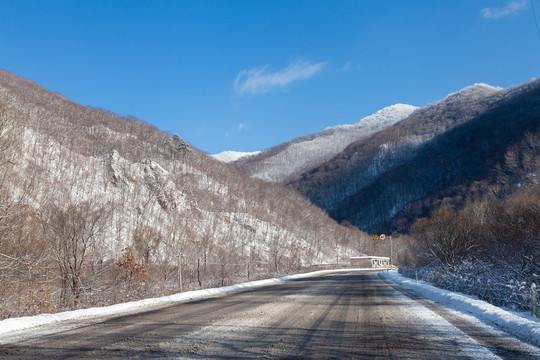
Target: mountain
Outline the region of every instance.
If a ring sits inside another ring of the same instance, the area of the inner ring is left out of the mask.
[[[393,126],[351,144],[343,151],[330,160],[289,180],[288,183],[303,193],[315,204],[323,208],[338,221],[346,220],[364,230],[375,233],[398,230],[406,231],[407,227],[416,216],[426,216],[430,209],[446,202],[458,207],[475,197],[484,196],[490,187],[496,185],[496,168],[504,168],[507,154],[528,136],[536,136],[540,122],[540,80],[534,80],[528,83],[507,89],[494,88],[484,84],[476,84],[449,95],[441,100],[416,110],[406,119]],[[533,154],[537,159],[540,154]]]
[[[231,163],[242,172],[266,181],[279,182],[285,182],[294,175],[310,169],[323,162],[331,159],[346,148],[350,144],[393,125],[409,116],[417,108],[411,105],[397,104],[380,110],[374,114],[364,118],[356,124],[331,127],[319,132],[307,136],[299,137],[263,151],[255,155],[242,157]]]
[[[193,148],[179,137],[165,133],[136,118],[118,116],[108,111],[81,106],[7,71],[0,71],[0,270],[0,318],[24,314],[106,304],[197,288],[216,286],[296,271],[360,252],[368,237],[355,228],[340,226],[296,191],[281,184],[264,182],[239,173],[236,169]]]

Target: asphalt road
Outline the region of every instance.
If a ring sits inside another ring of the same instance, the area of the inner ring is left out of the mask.
[[[490,359],[494,358],[515,359],[540,359],[540,350],[484,325],[406,291],[387,281],[377,274],[356,272],[338,273],[293,281],[239,294],[188,303],[140,314],[121,317],[83,327],[0,346],[0,359],[84,358],[89,359],[171,359],[179,358],[202,359],[378,359]]]

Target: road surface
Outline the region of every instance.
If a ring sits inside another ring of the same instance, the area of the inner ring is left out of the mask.
[[[275,359],[498,359],[540,359],[540,349],[526,344],[477,321],[417,296],[382,278],[379,274],[352,271],[296,280],[252,291],[178,305],[145,313],[120,317],[103,322],[0,346],[0,359],[84,358],[89,359]]]

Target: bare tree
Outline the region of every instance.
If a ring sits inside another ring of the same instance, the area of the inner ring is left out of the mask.
[[[107,224],[108,212],[104,206],[96,205],[93,201],[89,200],[78,204],[70,203],[64,207],[53,203],[49,206],[45,215],[43,224],[45,228],[45,232],[48,236],[49,240],[53,245],[55,257],[59,267],[61,278],[62,300],[65,306],[67,299],[66,289],[70,289],[73,296],[78,299],[81,293],[81,288],[82,282],[81,277],[87,251],[90,247],[93,241],[104,232]]]
[[[139,224],[135,229],[133,233],[133,245],[138,254],[140,258],[142,258],[144,264],[148,264],[151,256],[158,248],[162,240],[162,234],[153,227],[147,225],[143,225]]]
[[[415,236],[418,242],[421,255],[426,259],[430,261],[437,261],[444,266],[455,265],[461,262],[465,257],[473,255],[475,251],[482,247],[480,241],[474,236],[475,226],[477,226],[473,211],[469,208],[457,214],[452,208],[447,207],[437,209],[432,212],[429,219],[425,218],[418,219],[411,228],[411,231]]]

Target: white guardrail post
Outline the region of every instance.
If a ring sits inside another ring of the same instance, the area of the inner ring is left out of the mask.
[[[531,307],[532,315],[538,317],[536,304],[537,302],[537,287],[535,283],[533,282],[531,285]]]

